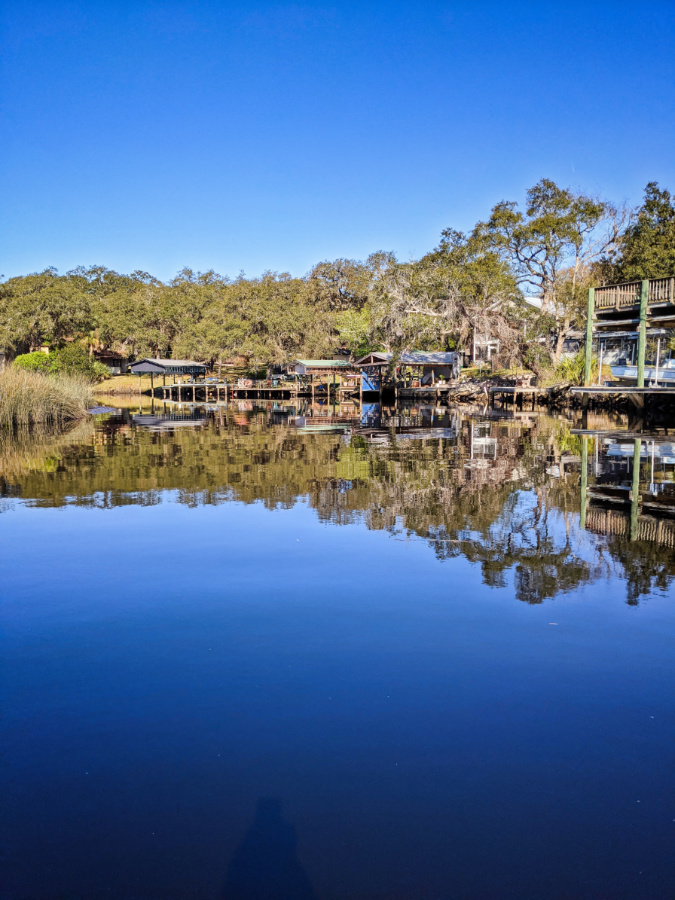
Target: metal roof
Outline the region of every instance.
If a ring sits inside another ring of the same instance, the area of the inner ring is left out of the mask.
[[[343,368],[352,366],[352,363],[346,360],[323,360],[301,359],[297,359],[295,364],[300,364],[309,367],[339,367]]]
[[[452,366],[457,359],[459,355],[457,351],[445,352],[403,352],[396,358],[396,362],[403,365],[446,366]],[[374,364],[370,360],[388,363],[394,358],[394,354],[388,353],[373,352],[356,361],[356,365],[365,365]]]
[[[208,367],[203,363],[191,360],[151,358],[143,358],[133,363],[130,367],[132,372],[161,373],[174,373],[179,374],[188,373],[191,371],[205,371]]]
[[[639,332],[636,330],[630,331],[598,332],[594,333],[594,338],[601,340],[608,340],[626,337],[635,338],[639,338]],[[664,336],[671,333],[671,329],[647,328],[646,331],[647,336]]]

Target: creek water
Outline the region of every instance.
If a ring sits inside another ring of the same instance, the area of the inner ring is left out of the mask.
[[[576,421],[545,416],[473,417],[458,410],[299,409],[238,403],[224,410],[168,406],[100,413],[63,435],[5,435],[0,446],[0,534],[3,898],[14,900],[69,898],[331,898],[663,898],[675,895],[674,697],[675,569],[675,442],[656,434],[637,443],[621,420]]]

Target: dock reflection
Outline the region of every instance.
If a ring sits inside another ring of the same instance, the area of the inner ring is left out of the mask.
[[[636,541],[647,541],[675,549],[675,442],[664,436],[624,437],[619,434],[604,434],[600,432],[593,436],[586,434],[581,435],[581,526],[597,534],[614,535]]]
[[[305,501],[322,522],[340,525],[363,523],[369,530],[385,530],[399,540],[424,539],[440,561],[460,556],[481,566],[484,583],[497,588],[512,584],[514,597],[532,605],[599,579],[609,564],[624,568],[630,602],[675,575],[675,442],[666,433],[632,432],[616,417],[584,417],[583,428],[573,428],[570,417],[539,414],[526,418],[433,405],[400,406],[237,400],[213,409],[202,404],[157,403],[94,416],[70,432],[56,436],[31,434],[0,442],[0,513],[18,499],[39,506],[75,505],[102,508],[133,504],[156,505],[169,498],[194,507],[237,501],[284,509]]]

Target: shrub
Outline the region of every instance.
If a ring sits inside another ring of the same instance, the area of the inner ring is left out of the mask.
[[[95,381],[109,376],[109,370],[103,365],[90,357],[86,349],[81,344],[70,343],[48,355],[40,351],[24,354],[16,357],[13,364],[24,370],[55,374],[60,373],[83,376]]]
[[[51,356],[41,351],[36,351],[16,356],[13,365],[28,371],[48,373],[51,370],[52,360]]]
[[[575,356],[568,358],[563,358],[558,364],[555,371],[556,377],[562,381],[568,382],[574,385],[582,385],[584,381],[585,365],[585,352],[583,349],[578,351]],[[598,360],[593,356],[591,367],[591,381],[596,382],[598,375]]]
[[[82,345],[75,343],[70,343],[50,355],[51,363],[51,371],[86,376],[93,380],[108,376],[109,372],[107,368],[93,359]]]

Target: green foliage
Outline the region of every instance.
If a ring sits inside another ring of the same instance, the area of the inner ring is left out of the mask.
[[[43,344],[58,343],[67,337],[87,329],[92,319],[91,297],[81,290],[76,279],[65,276],[58,276],[55,269],[47,269],[41,273],[14,278],[0,285],[0,349],[14,353],[21,353],[38,349]]]
[[[585,367],[585,352],[582,348],[572,357],[561,359],[555,370],[556,380],[567,382],[574,385],[583,385],[584,381]],[[598,361],[593,355],[591,365],[591,381],[597,380],[598,375]]]
[[[14,361],[14,366],[27,371],[40,372],[44,374],[54,374],[61,373],[71,375],[79,375],[92,381],[108,377],[109,373],[107,367],[95,361],[81,344],[72,342],[61,348],[48,354],[38,351],[17,356]]]
[[[553,361],[559,361],[565,337],[571,328],[579,326],[584,316],[583,296],[589,284],[591,265],[615,248],[627,214],[610,203],[560,187],[549,179],[543,179],[527,192],[525,210],[521,211],[515,202],[503,201],[495,206],[488,221],[477,225],[474,233],[492,247],[511,268],[519,286],[541,298],[541,314],[549,318],[549,344]]]
[[[109,376],[108,368],[95,361],[81,344],[75,343],[70,343],[50,355],[52,373],[60,373],[83,376],[95,380]]]
[[[435,249],[418,260],[402,263],[383,250],[362,261],[341,258],[319,263],[302,279],[285,273],[266,272],[258,278],[224,278],[213,271],[195,272],[187,267],[166,284],[143,271],[121,274],[102,266],[80,267],[61,276],[52,268],[0,283],[0,352],[12,357],[30,355],[43,345],[111,348],[131,357],[150,355],[197,358],[211,363],[242,355],[253,366],[290,362],[295,358],[331,356],[338,347],[348,347],[355,356],[374,350],[468,349],[476,338],[500,341],[499,365],[526,364],[540,374],[561,358],[565,337],[585,321],[587,288],[608,272],[630,278],[672,274],[675,268],[675,212],[671,195],[654,183],[648,185],[643,209],[622,236],[623,212],[607,202],[563,188],[544,178],[529,190],[522,210],[514,201],[502,201],[468,235],[447,227]],[[94,377],[102,373],[73,349],[74,358],[56,357],[56,371],[83,371]],[[526,302],[525,293],[541,297],[541,308]]]
[[[675,200],[667,190],[659,188],[658,183],[650,182],[645,189],[645,198],[635,221],[626,231],[621,241],[619,257],[606,273],[609,281],[620,282],[632,281],[650,278],[669,277],[675,275]]]
[[[51,372],[51,367],[52,361],[49,355],[41,351],[34,351],[29,353],[18,355],[14,360],[14,365],[19,368],[27,371],[47,373]]]

